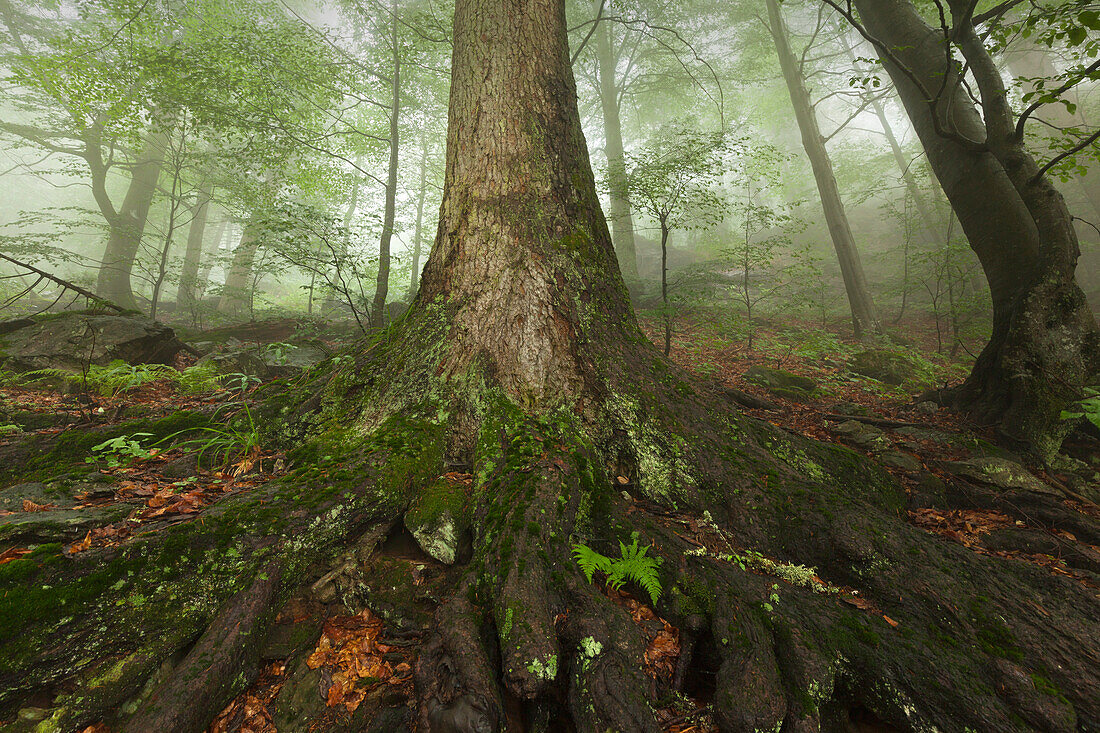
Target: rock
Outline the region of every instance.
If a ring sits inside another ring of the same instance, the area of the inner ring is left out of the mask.
[[[1022,465],[999,457],[977,457],[963,461],[946,463],[947,469],[965,478],[1009,491],[1020,490],[1046,494],[1061,497],[1062,493],[1039,480]]]
[[[871,452],[880,452],[891,449],[891,444],[884,431],[874,426],[850,419],[836,427],[834,431],[844,441]]]
[[[937,403],[929,400],[925,400],[915,403],[911,408],[912,411],[923,415],[935,415],[939,410],[941,406]]]
[[[160,323],[139,316],[95,314],[73,311],[46,315],[16,322],[19,326],[0,335],[0,368],[16,371],[30,371],[42,369],[60,369],[77,373],[88,365],[107,365],[116,360],[134,364],[149,363],[168,364],[185,345],[176,338],[172,329]]]
[[[782,370],[759,365],[748,368],[743,377],[746,381],[766,388],[769,392],[778,396],[797,401],[805,401],[814,397],[817,386],[815,381],[807,377]]]
[[[304,733],[309,730],[313,719],[324,713],[326,706],[326,695],[331,682],[325,679],[323,668],[310,670],[303,657],[298,663],[278,694],[274,707],[273,722],[280,733]]]
[[[406,512],[404,520],[406,527],[424,552],[438,561],[449,565],[455,562],[463,545],[468,543],[469,528],[464,506],[465,500],[464,487],[461,483],[444,478],[437,481],[419,496],[415,504]]]
[[[933,473],[923,472],[918,476],[915,484],[910,487],[908,505],[911,509],[916,508],[926,508],[946,509],[950,507],[950,500],[952,496],[951,487]]]
[[[242,374],[262,380],[273,377],[273,371],[269,365],[252,350],[235,349],[222,352],[212,353],[202,357],[197,361],[195,365],[212,364],[220,375]]]
[[[871,413],[867,407],[848,401],[842,401],[834,404],[831,409],[833,413],[838,415],[853,416],[867,416]]]
[[[881,463],[887,466],[911,472],[919,472],[922,468],[922,464],[916,457],[904,452],[893,450],[887,450],[878,455],[878,459]]]
[[[0,543],[14,542],[23,544],[72,541],[78,539],[95,527],[106,525],[119,516],[119,511],[106,509],[55,509],[39,512],[19,512],[10,515],[0,516]]]
[[[23,500],[30,500],[37,504],[57,503],[48,499],[45,483],[31,482],[13,486],[0,491],[0,510],[18,512],[22,511]]]
[[[915,380],[918,376],[918,370],[911,357],[903,353],[884,349],[870,349],[858,353],[850,360],[848,367],[852,372],[878,380],[887,384],[898,386]]]

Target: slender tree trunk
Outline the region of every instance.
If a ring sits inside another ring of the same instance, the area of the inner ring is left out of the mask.
[[[607,21],[600,21],[595,33],[598,64],[599,90],[604,125],[605,153],[607,159],[610,207],[610,221],[613,242],[623,275],[629,284],[638,281],[637,260],[632,212],[629,197],[621,126],[619,88],[617,81],[616,58],[612,48],[609,25]],[[594,5],[598,12],[601,3],[597,0]]]
[[[214,230],[213,234],[209,239],[209,246],[204,248],[200,256],[195,292],[194,306],[192,310],[193,321],[197,313],[197,307],[204,295],[209,283],[209,275],[213,267],[215,256],[220,249],[227,232],[230,228],[229,223],[223,212],[223,216]]]
[[[803,144],[812,167],[830,234],[838,259],[852,315],[854,331],[858,338],[868,337],[881,333],[881,326],[869,291],[859,255],[833,171],[832,162],[824,143],[798,61],[790,48],[787,30],[777,0],[767,0],[771,31],[801,134]]]
[[[664,325],[664,355],[669,357],[671,345],[671,314],[668,297],[667,268],[667,252],[668,228],[667,221],[661,218],[661,284],[662,306]]]
[[[390,248],[394,228],[399,157],[400,74],[400,61],[396,12],[396,2],[390,6],[393,15],[391,19],[392,29],[391,39],[392,57],[392,87],[389,132],[390,149],[385,197],[384,219],[379,248],[378,271],[376,288],[371,313],[372,325],[379,328],[385,324],[390,268]]]
[[[946,396],[984,422],[997,424],[1005,437],[1046,458],[1054,454],[1072,425],[1059,416],[1100,369],[1100,331],[1074,276],[1079,250],[1071,217],[1060,194],[1045,177],[1036,177],[1038,166],[1015,134],[1015,125],[999,71],[973,32],[963,33],[961,46],[981,92],[985,118],[981,117],[957,76],[957,68],[946,63],[941,32],[927,24],[908,0],[856,0],[855,4],[869,33],[892,51],[892,55],[909,70],[920,86],[888,58],[883,59],[939,180],[986,275],[993,302],[992,337],[979,356],[969,378],[960,389]],[[947,89],[932,115],[928,90]]]
[[[212,187],[209,183],[204,183],[198,190],[195,203],[191,208],[191,219],[176,299],[178,312],[192,312],[196,300],[196,288],[200,262],[202,256],[204,239],[206,235],[208,216]]]
[[[252,273],[259,244],[258,233],[256,229],[255,216],[245,224],[239,244],[234,251],[232,261],[223,287],[223,291],[218,306],[218,311],[225,314],[240,317],[249,309],[252,298],[250,291],[253,283]]]
[[[344,278],[342,272],[347,260],[353,223],[358,207],[362,184],[362,180],[357,176],[353,183],[350,202],[344,216],[344,226],[346,233],[336,247],[330,254],[333,258],[333,278],[336,283],[344,283]],[[337,306],[339,296],[348,294],[347,289],[328,287],[322,311],[326,314],[331,313]],[[322,242],[319,246],[318,255],[323,257],[326,244]],[[354,303],[347,303],[348,307],[353,307]]]
[[[110,223],[108,241],[101,261],[97,283],[97,292],[100,296],[125,308],[137,309],[131,282],[131,275],[139,250],[169,141],[170,125],[155,124],[144,136],[141,151],[135,161],[130,182],[121,207]]]
[[[425,134],[421,138],[420,182],[420,188],[418,194],[410,279],[409,298],[410,303],[415,297],[419,286],[420,276],[420,264],[423,228],[423,214],[428,189],[427,170],[429,147],[429,137]]]

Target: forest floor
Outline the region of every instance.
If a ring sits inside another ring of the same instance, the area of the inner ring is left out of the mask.
[[[938,355],[935,325],[913,321],[902,326],[916,379],[897,387],[850,371],[851,358],[866,347],[842,334],[843,326],[829,327],[786,319],[757,325],[750,350],[745,333],[719,317],[700,313],[675,322],[670,357],[688,369],[759,401],[745,411],[784,429],[824,441],[842,443],[881,462],[913,495],[933,493],[977,457],[1024,463],[1020,458],[997,447],[991,430],[918,398],[920,389],[942,386],[965,377],[967,364]],[[28,500],[26,485],[0,489],[0,522],[42,512],[67,512],[72,530],[64,545],[66,556],[127,542],[130,537],[183,522],[202,521],[204,509],[228,494],[252,491],[287,470],[285,456],[218,427],[220,417],[248,409],[248,392],[222,390],[197,396],[180,394],[170,382],[156,381],[113,395],[64,394],[50,387],[11,383],[0,386],[0,445],[28,433],[46,436],[123,424],[126,420],[165,417],[187,410],[217,416],[205,439],[159,450],[136,435],[87,453],[86,461],[98,470],[82,492],[56,499]],[[403,709],[412,704],[412,675],[419,635],[393,627],[369,609],[354,612],[319,592],[302,594],[282,610],[254,685],[231,701],[208,729],[212,732],[283,733],[276,706],[289,707],[309,725],[295,730],[353,730],[359,707]],[[1100,558],[1100,547],[1082,545],[1064,528],[1039,524],[1031,528],[1049,536],[1050,542],[1010,548],[991,541],[1000,529],[1028,524],[997,510],[935,509],[922,502],[907,513],[913,525],[982,554],[1020,558],[1077,581],[1100,595],[1100,564],[1067,562],[1058,549],[1062,540],[1073,543],[1087,557]],[[628,609],[649,640],[645,663],[657,693],[667,689],[680,651],[679,631],[654,613],[643,597],[608,589],[608,596]],[[450,570],[423,554],[409,536],[394,535],[379,550],[389,571],[412,577],[420,599],[430,604],[433,586],[444,581]],[[696,681],[681,694],[665,695],[658,715],[669,733],[704,733],[715,729],[706,709],[707,681]],[[1027,465],[1034,478],[1063,489],[1079,485],[1081,470],[1100,471],[1097,443],[1086,439],[1066,444],[1075,461],[1066,473]],[[745,374],[756,366],[812,379],[813,387],[794,393],[773,390]],[[280,343],[291,337],[286,322],[230,330],[241,343]],[[696,518],[667,513],[669,527],[705,546],[707,533]],[[292,671],[303,664],[312,671],[315,684],[307,695],[282,690]],[[0,566],[34,551],[34,543],[14,544],[0,531]],[[1072,509],[1100,520],[1100,506],[1070,489]],[[657,316],[642,314],[642,325],[655,344],[663,343],[663,325]],[[82,733],[106,733],[111,728],[97,723]],[[469,475],[447,474],[450,481],[469,483]],[[80,522],[81,512],[110,520]],[[181,370],[195,358],[187,355],[175,366]],[[847,601],[862,608],[862,599],[851,593]],[[6,425],[17,414],[22,430]],[[204,449],[219,459],[202,461]],[[226,443],[238,448],[218,453]]]

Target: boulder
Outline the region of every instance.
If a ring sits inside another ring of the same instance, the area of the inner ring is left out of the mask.
[[[769,392],[778,396],[797,401],[804,401],[813,397],[817,387],[816,382],[807,377],[783,370],[759,365],[748,368],[743,377],[746,381],[766,388]]]
[[[881,452],[891,449],[891,443],[882,430],[872,425],[850,419],[836,427],[834,431],[842,440],[870,452]]]
[[[1024,491],[1041,493],[1061,497],[1062,492],[1042,482],[1021,464],[998,457],[987,456],[973,458],[963,461],[946,463],[946,467],[951,471],[967,479],[1008,491]]]
[[[870,349],[855,354],[849,362],[848,367],[852,372],[878,380],[886,384],[897,386],[916,380],[919,375],[917,367],[911,357],[903,353],[884,349]]]
[[[197,361],[196,365],[212,364],[219,374],[225,375],[232,374],[242,374],[262,380],[272,378],[275,374],[271,367],[254,350],[240,349],[234,349],[226,351],[215,352],[202,357]]]
[[[168,364],[185,346],[168,326],[137,315],[108,315],[71,311],[0,324],[0,367],[14,371],[31,371],[43,369],[58,369],[78,373],[89,365],[105,366],[116,360],[134,364],[152,363]]]

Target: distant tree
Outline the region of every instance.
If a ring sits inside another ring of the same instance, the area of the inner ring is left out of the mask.
[[[668,266],[668,238],[673,230],[685,231],[711,226],[722,220],[729,206],[719,186],[726,167],[725,154],[731,149],[731,139],[723,132],[705,133],[684,124],[673,124],[663,128],[645,144],[626,156],[628,191],[636,207],[656,222],[660,228],[662,314],[664,325],[664,353],[668,355],[671,347],[672,317],[669,295]]]

